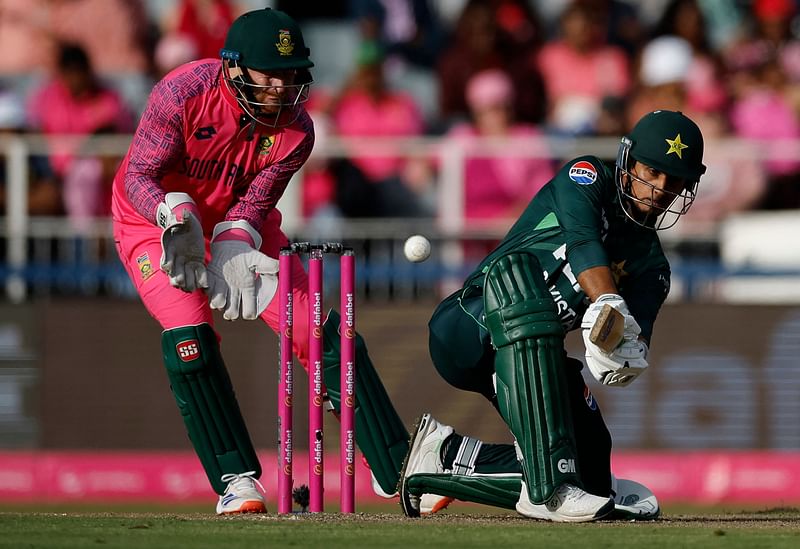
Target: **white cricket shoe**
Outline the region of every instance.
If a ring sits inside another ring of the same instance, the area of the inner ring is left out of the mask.
[[[610,497],[601,497],[593,495],[573,485],[566,483],[560,486],[549,500],[543,504],[534,504],[529,500],[527,486],[523,480],[520,497],[516,505],[517,512],[526,517],[557,522],[587,522],[602,518],[614,511],[614,500]]]
[[[227,514],[250,513],[267,513],[264,497],[262,496],[263,487],[258,480],[251,477],[256,471],[250,471],[239,474],[223,474],[221,480],[228,483],[224,493],[219,498],[216,508],[217,515]]]
[[[633,480],[617,478],[612,473],[612,494],[615,504],[614,512],[607,518],[623,520],[654,520],[660,516],[660,507],[656,497],[646,486]]]
[[[420,496],[412,495],[407,488],[407,479],[414,474],[428,473],[430,474],[443,473],[444,469],[441,456],[442,443],[455,431],[452,427],[441,424],[433,418],[430,414],[426,413],[419,418],[412,434],[409,449],[400,472],[400,484],[399,488],[401,505],[406,516],[413,517],[418,517],[421,512]],[[447,506],[452,499],[443,505],[437,506],[433,499],[447,499],[442,496],[428,495],[426,507],[433,512],[440,510]]]

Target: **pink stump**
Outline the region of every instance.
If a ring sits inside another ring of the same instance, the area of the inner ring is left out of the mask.
[[[282,249],[279,258],[279,288],[278,292],[279,306],[279,323],[280,339],[278,397],[278,431],[279,435],[278,450],[278,513],[285,514],[292,513],[292,451],[293,447],[292,432],[293,365],[292,331],[293,317],[292,262],[293,255],[291,249]]]
[[[323,253],[320,247],[312,247],[309,259],[309,358],[308,413],[309,424],[308,433],[308,446],[310,451],[309,468],[309,512],[324,512],[323,484],[324,456],[323,433],[323,350],[322,327],[323,293]]]
[[[340,286],[342,323],[340,327],[341,340],[341,377],[340,381],[341,399],[340,454],[340,472],[341,494],[340,512],[353,514],[355,505],[355,390],[356,373],[355,356],[356,327],[355,322],[355,262],[353,250],[345,248],[340,258],[341,282]]]

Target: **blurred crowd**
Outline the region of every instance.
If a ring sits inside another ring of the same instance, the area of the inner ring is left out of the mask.
[[[464,152],[464,204],[467,220],[479,222],[515,217],[564,160],[548,149],[548,137],[619,137],[644,113],[659,108],[684,111],[698,123],[707,139],[707,172],[690,216],[698,226],[715,223],[729,214],[741,210],[800,208],[800,156],[796,152],[800,131],[800,11],[795,0],[337,0],[326,1],[130,0],[0,0],[0,132],[82,136],[131,132],[154,82],[179,64],[205,57],[217,57],[230,22],[242,12],[265,6],[280,8],[299,20],[316,64],[310,103],[319,149],[332,137],[438,137],[443,146],[455,144]],[[303,211],[310,218],[434,216],[437,176],[442,168],[435,155],[363,155],[356,148],[343,159],[312,155],[302,177]],[[30,157],[29,209],[32,215],[68,215],[78,229],[91,217],[108,213],[108,190],[118,158],[92,156],[78,140],[55,142],[47,155]],[[485,143],[510,137],[524,139],[525,153],[495,155]],[[734,149],[713,146],[726,138],[743,138],[765,146]],[[0,166],[0,208],[5,209],[5,165]]]

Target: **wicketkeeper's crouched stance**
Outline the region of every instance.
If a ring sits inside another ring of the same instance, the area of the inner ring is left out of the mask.
[[[161,324],[163,358],[170,384],[191,440],[214,490],[219,494],[217,513],[262,512],[267,509],[257,481],[262,472],[232,387],[213,326],[212,309],[220,309],[227,320],[260,318],[276,332],[278,328],[278,300],[273,298],[277,286],[279,249],[289,243],[280,228],[282,214],[274,208],[289,182],[308,158],[314,143],[313,123],[302,105],[307,99],[313,65],[298,25],[285,13],[267,8],[242,14],[230,27],[220,59],[205,59],[183,65],[167,75],[154,87],[129,150],[114,179],[112,206],[114,233],[118,254],[147,310]],[[408,433],[395,411],[368,356],[363,340],[356,338],[356,440],[382,492],[393,494],[408,443]],[[293,257],[294,353],[308,370],[308,278],[298,257]],[[324,375],[328,395],[335,409],[339,410],[339,316],[333,311],[324,324]]]
[[[587,367],[598,382],[619,388],[628,385],[647,368],[648,346],[656,317],[669,290],[670,270],[655,231],[671,226],[691,205],[702,173],[703,137],[695,124],[680,112],[656,111],[643,117],[621,143],[614,172],[593,156],[573,159],[537,194],[501,243],[478,267],[459,290],[441,302],[429,322],[429,350],[436,369],[446,381],[457,388],[480,393],[493,403],[514,436],[514,445],[496,445],[458,434],[426,413],[415,428],[399,485],[402,507],[408,516],[420,515],[419,495],[425,493],[515,509],[525,517],[577,523],[602,518],[617,510],[622,517],[655,518],[660,512],[654,495],[637,482],[612,478],[610,466],[611,437],[594,398],[583,380],[581,362],[566,356],[563,342],[566,331],[582,328]],[[618,330],[607,330],[606,319],[616,317]]]

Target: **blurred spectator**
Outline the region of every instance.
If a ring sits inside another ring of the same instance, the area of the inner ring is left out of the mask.
[[[727,106],[727,94],[721,77],[722,69],[722,62],[718,55],[710,47],[705,17],[696,0],[671,0],[653,33],[654,37],[672,36],[684,39],[691,49],[691,61],[687,71],[685,82],[688,103],[693,110],[706,112],[724,110]],[[651,58],[645,70],[658,71],[658,64],[668,60]]]
[[[638,11],[637,3],[621,0],[578,0],[586,5],[602,20],[598,23],[606,30],[606,43],[622,48],[630,58],[642,45],[645,33]]]
[[[46,158],[31,155],[28,159],[28,214],[33,215],[59,215],[63,213],[60,189],[58,184],[50,169]],[[24,103],[16,94],[8,90],[0,90],[0,136],[9,136],[23,133],[26,128]],[[7,155],[3,153],[0,157],[0,210],[6,213],[7,201]]]
[[[240,10],[227,0],[180,0],[175,4],[174,12],[166,17],[162,24],[163,36],[175,41],[188,40],[194,46],[194,59],[211,58],[218,58],[220,50],[223,46],[228,28]]]
[[[154,65],[157,77],[161,78],[174,69],[190,61],[200,59],[199,51],[194,41],[186,35],[175,33],[170,33],[161,37],[158,42],[154,54]]]
[[[353,15],[358,23],[364,40],[378,42],[383,48],[388,58],[397,56],[407,63],[431,69],[435,64],[444,43],[444,31],[431,5],[431,0],[350,0]]]
[[[116,159],[92,157],[81,154],[82,141],[58,139],[58,136],[89,136],[95,134],[117,132],[128,132],[132,130],[132,119],[118,94],[100,83],[95,74],[86,52],[82,47],[72,44],[62,44],[58,59],[58,68],[53,78],[32,94],[29,100],[28,108],[32,128],[52,136],[50,161],[55,174],[62,181],[65,210],[77,229],[86,229],[87,220],[94,216],[108,214],[110,201],[109,192],[115,166]]]
[[[696,199],[685,221],[671,229],[681,234],[713,234],[718,222],[733,212],[751,209],[759,205],[767,189],[767,185],[762,164],[755,149],[741,151],[719,144],[722,139],[730,136],[730,129],[723,111],[704,108],[705,104],[691,99],[694,53],[690,44],[681,37],[664,35],[649,42],[641,52],[639,66],[637,85],[629,103],[626,132],[630,130],[634,123],[645,113],[658,109],[683,111],[699,125],[707,144],[704,155],[707,171],[698,187]]]
[[[476,74],[468,81],[466,93],[473,122],[454,126],[447,136],[459,142],[467,157],[464,173],[465,181],[465,217],[471,221],[482,221],[515,219],[522,211],[536,192],[554,176],[554,169],[544,142],[530,143],[542,134],[534,125],[516,122],[513,107],[515,91],[509,76],[497,69],[490,69]],[[490,139],[525,138],[530,139],[518,156],[502,154],[498,156],[484,151],[481,142],[483,138]],[[538,154],[542,158],[529,158]]]
[[[764,165],[769,179],[769,189],[761,207],[768,209],[800,208],[800,163],[797,159],[795,149],[797,148],[786,140],[800,140],[800,121],[786,92],[787,77],[777,59],[766,63],[751,73],[752,78],[745,82],[739,81],[738,94],[731,109],[730,118],[736,136],[744,138],[772,141],[766,145],[768,153],[774,153],[776,157],[766,161]]]
[[[595,133],[602,103],[606,97],[624,97],[630,89],[629,61],[623,49],[607,44],[605,37],[605,30],[595,8],[579,2],[574,2],[564,10],[560,20],[561,37],[545,44],[533,59],[544,79],[547,96],[549,100],[547,122],[553,131],[574,135]]]
[[[373,42],[365,42],[359,52],[356,71],[335,102],[331,114],[335,133],[344,137],[411,137],[423,135],[423,121],[417,106],[409,95],[388,88],[384,77],[383,54],[379,46]],[[410,179],[406,170],[407,159],[394,155],[388,156],[358,155],[358,150],[352,150],[350,159],[337,162],[335,168],[337,183],[337,200],[340,211],[347,217],[398,217],[424,215],[421,195],[426,189],[416,186],[427,182]]]
[[[151,45],[151,26],[141,0],[0,0],[0,47],[4,53],[0,61],[0,74],[15,74],[54,70],[57,59],[58,43],[63,42],[78,43],[87,51],[95,69],[102,73],[141,73],[150,71]]]
[[[537,49],[543,38],[538,20],[525,1],[501,0],[469,0],[457,22],[448,48],[442,53],[437,69],[440,91],[440,115],[445,124],[465,119],[469,111],[465,95],[466,83],[475,73],[492,68],[502,69],[511,77],[515,89],[526,91],[516,95],[514,107],[518,120],[535,123],[543,121],[545,100],[542,78],[536,66],[526,63],[528,56]]]

